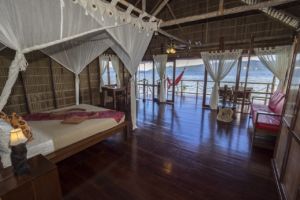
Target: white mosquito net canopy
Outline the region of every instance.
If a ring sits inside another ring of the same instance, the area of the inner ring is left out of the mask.
[[[7,102],[14,84],[18,76],[19,71],[26,70],[27,62],[24,54],[37,50],[41,50],[76,75],[76,103],[79,104],[79,81],[78,74],[92,61],[106,50],[111,47],[122,61],[132,76],[131,83],[131,109],[133,128],[136,128],[136,106],[134,76],[139,64],[142,59],[152,37],[154,31],[157,30],[157,23],[155,18],[144,20],[145,15],[141,14],[138,18],[131,15],[134,6],[129,5],[126,11],[122,11],[117,8],[118,0],[112,0],[109,4],[100,0],[15,0],[11,1],[7,0],[0,0],[0,50],[7,46],[16,51],[16,55],[9,68],[9,75],[0,97],[0,112]]]

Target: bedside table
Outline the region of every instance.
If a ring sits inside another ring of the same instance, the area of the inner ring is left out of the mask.
[[[31,173],[27,175],[18,177],[14,175],[12,167],[6,168],[0,171],[0,200],[53,200],[62,199],[60,185],[57,168],[54,164],[41,155],[38,155],[28,160],[30,167]]]

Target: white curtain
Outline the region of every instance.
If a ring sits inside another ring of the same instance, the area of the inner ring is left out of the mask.
[[[42,51],[56,61],[75,74],[75,96],[77,106],[79,103],[79,98],[80,82],[78,77],[79,75],[85,67],[105,51],[109,48],[109,44],[112,44],[108,38],[107,34],[103,33],[96,36],[92,38],[80,38],[80,40],[74,40],[59,44],[48,48],[43,50]]]
[[[23,54],[18,52],[17,51],[14,59],[10,66],[8,75],[8,79],[2,91],[2,93],[0,99],[0,111],[4,108],[11,93],[12,88],[18,77],[19,71],[25,71],[28,64]]]
[[[231,70],[235,65],[237,62],[239,57],[241,56],[242,50],[235,50],[235,51],[213,52],[205,52],[201,53],[202,58],[206,69],[211,78],[213,79],[214,83],[212,90],[212,93],[210,99],[210,108],[214,110],[216,110],[218,105],[219,97],[219,83]]]
[[[279,84],[277,88],[277,90],[282,91],[284,90],[284,83],[287,71],[290,66],[291,54],[292,47],[290,46],[284,46],[282,47],[277,47],[268,49],[264,49],[256,48],[255,51],[256,54],[265,67],[269,69],[273,74],[275,77],[279,79]]]
[[[122,33],[120,29],[115,30],[115,34],[119,37],[118,41],[122,42],[122,44],[116,44],[111,47],[118,56],[125,66],[129,72],[132,78],[130,79],[131,83],[131,111],[132,125],[133,129],[137,129],[136,120],[136,95],[135,78],[135,74],[142,59],[148,47],[152,37],[154,28],[145,32],[132,28],[136,26],[129,25],[125,25]]]
[[[105,74],[105,73],[107,69],[108,66],[109,68],[109,56],[105,55],[101,55],[99,58],[100,64],[100,75],[101,75],[100,80],[100,84],[99,88],[101,93],[102,91],[102,86],[106,85],[104,83],[103,75]]]
[[[118,57],[114,55],[110,55],[110,59],[114,70],[116,74],[116,79],[117,87],[119,88],[121,86],[120,81],[120,72],[119,68],[120,68],[119,62],[119,58]]]
[[[154,65],[157,72],[159,76],[160,81],[160,85],[159,102],[166,102],[166,68],[167,58],[168,58],[167,54],[163,54],[161,55],[154,55],[153,57],[154,61]]]

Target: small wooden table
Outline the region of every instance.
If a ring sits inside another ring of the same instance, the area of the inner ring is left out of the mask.
[[[31,172],[27,175],[18,177],[14,175],[13,169],[14,168],[10,167],[0,170],[0,199],[5,200],[55,200],[62,199],[61,191],[57,168],[54,164],[41,155],[38,155],[28,160]]]
[[[103,86],[102,89],[103,94],[104,94],[103,104],[104,108],[106,106],[108,93],[111,94],[112,94],[113,102],[113,109],[116,110],[117,108],[117,96],[118,94],[122,94],[125,95],[126,89],[125,91],[125,87],[117,88],[119,87],[113,86]]]

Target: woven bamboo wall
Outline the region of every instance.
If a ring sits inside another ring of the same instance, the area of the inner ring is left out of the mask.
[[[15,84],[10,97],[6,106],[4,109],[4,112],[10,113],[13,111],[18,113],[23,114],[27,113],[27,110],[25,100],[25,96],[22,84],[19,78]],[[7,79],[8,72],[8,68],[11,62],[11,59],[1,55],[0,58],[0,90],[1,92]]]
[[[88,76],[88,71],[86,67],[80,74],[80,102],[83,103],[87,104],[91,104],[89,93]]]
[[[54,89],[56,96],[57,107],[61,108],[62,107],[70,106],[75,104],[75,79],[74,74],[53,60],[51,60],[53,73],[54,87]]]
[[[49,69],[50,64],[49,61],[51,60],[46,57],[42,58],[31,62],[30,63],[26,71],[22,73],[23,78],[29,105],[31,112],[39,112],[44,111],[55,108],[54,103],[53,93],[52,91],[51,84],[50,67]]]
[[[9,113],[16,112],[22,115],[30,112],[34,113],[69,106],[75,104],[75,79],[74,74],[49,57],[39,52],[34,52],[26,55],[29,65],[26,71],[19,76],[7,104],[4,109],[4,112]],[[83,103],[95,105],[99,105],[101,101],[100,97],[99,88],[100,83],[99,78],[99,63],[98,59],[96,59],[88,65],[90,66],[84,69],[80,75],[80,102]],[[8,72],[8,68],[14,56],[14,52],[7,49],[0,52],[0,92],[1,92],[7,79]],[[125,75],[127,82],[129,76],[127,70],[125,70]],[[28,100],[28,104],[26,103],[26,99]],[[22,79],[23,77],[24,85]]]
[[[98,59],[95,59],[91,64],[90,62],[89,69],[90,77],[90,81],[92,96],[92,100],[94,105],[99,105],[101,103],[100,101],[99,84],[100,86],[99,71],[99,63]]]

